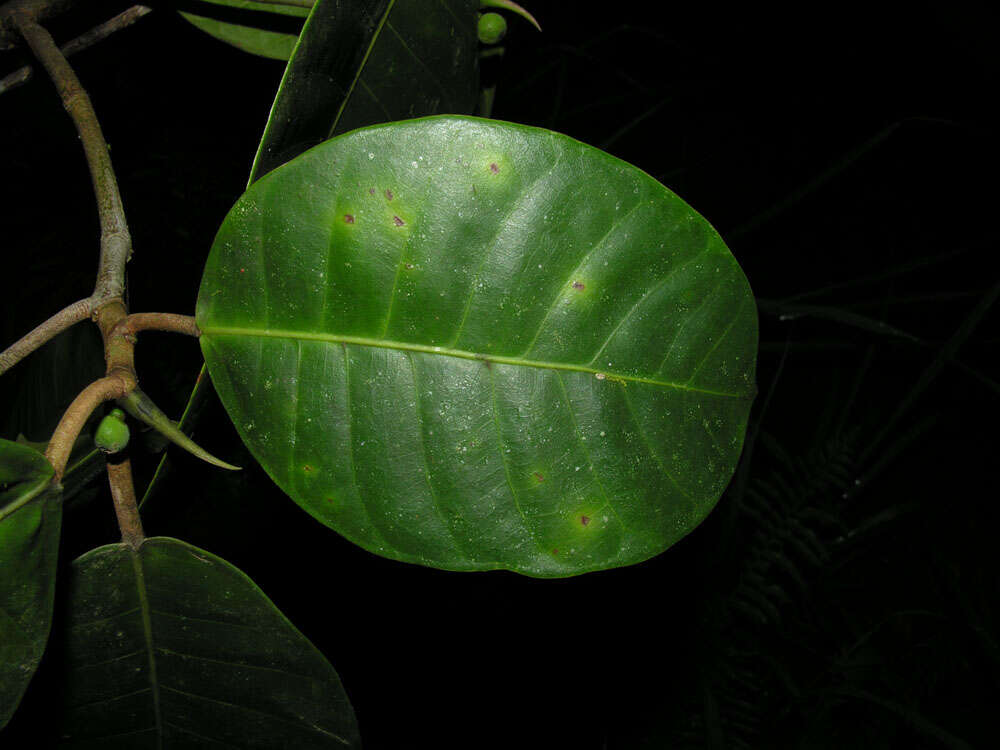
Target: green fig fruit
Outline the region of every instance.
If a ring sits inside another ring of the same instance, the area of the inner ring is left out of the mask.
[[[494,44],[498,42],[505,36],[507,29],[507,24],[505,19],[499,13],[489,12],[480,16],[478,23],[478,37],[480,41],[485,44]]]
[[[528,11],[513,0],[480,0],[480,8],[485,8],[489,7],[506,9],[519,15],[526,20],[539,31],[543,31],[536,19]]]
[[[94,436],[94,443],[103,452],[109,454],[117,453],[127,446],[130,436],[130,431],[124,420],[125,416],[123,410],[115,408],[103,418],[99,424]]]

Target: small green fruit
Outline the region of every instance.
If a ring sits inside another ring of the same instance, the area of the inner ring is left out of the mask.
[[[481,15],[478,22],[478,37],[480,41],[485,44],[494,44],[498,42],[505,36],[507,29],[507,23],[503,16],[497,13],[490,12]]]
[[[119,409],[114,409],[106,416],[100,422],[94,436],[95,445],[102,451],[109,454],[117,453],[126,447],[129,441],[130,431],[124,420],[124,412]]]

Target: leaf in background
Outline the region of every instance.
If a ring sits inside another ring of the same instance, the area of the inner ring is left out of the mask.
[[[88,432],[82,432],[74,443],[65,472],[60,482],[62,505],[65,511],[87,503],[96,496],[96,477],[103,475],[106,465],[105,455],[95,447],[92,435]],[[41,453],[47,449],[48,442],[29,441],[20,434],[16,442]]]
[[[305,25],[300,41],[283,77],[252,170],[250,182],[332,136],[356,128],[377,123],[441,113],[472,113],[478,100],[478,43],[476,32],[478,0],[319,0]]]
[[[311,514],[364,548],[392,558],[455,570],[509,569],[536,576],[562,576],[638,562],[661,552],[694,528],[713,507],[735,469],[753,396],[757,332],[755,304],[743,273],[717,233],[682,200],[638,169],[570,138],[541,129],[473,118],[436,117],[358,130],[316,148],[252,186],[223,222],[207,264],[197,305],[202,348],[215,386],[242,439],[278,485]]]
[[[354,715],[335,670],[245,574],[218,557],[173,538],[150,538],[137,551],[121,543],[100,547],[74,560],[70,582],[68,632],[66,636],[68,670],[62,733],[66,748],[148,747],[335,748],[360,746]]]
[[[65,330],[3,376],[0,382],[0,435],[11,440],[21,433],[32,442],[47,441],[67,408],[80,391],[104,373],[103,346],[96,326],[80,324]],[[65,362],[73,362],[75,366],[67,367]]]
[[[205,0],[205,2],[221,6],[261,12],[260,26],[244,25],[193,13],[181,12],[181,16],[203,31],[218,39],[250,53],[278,60],[288,60],[291,55],[300,31],[280,31],[268,27],[274,25],[275,16],[284,16],[301,19],[306,17],[313,4],[312,0],[282,0],[278,2],[263,3],[250,0]]]
[[[17,707],[45,649],[51,622],[61,516],[59,493],[48,486],[55,471],[44,456],[28,447],[0,439],[0,730],[6,725]]]

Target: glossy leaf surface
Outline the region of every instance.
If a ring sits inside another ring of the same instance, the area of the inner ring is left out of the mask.
[[[181,12],[182,17],[203,31],[218,39],[250,53],[278,60],[288,60],[292,53],[300,30],[280,30],[273,27],[295,24],[272,23],[284,16],[294,19],[305,19],[313,4],[311,0],[286,0],[282,2],[262,3],[249,0],[206,0],[206,2],[223,7],[254,11],[260,17],[255,25],[251,13],[247,23],[233,23],[220,18],[185,12]]]
[[[478,98],[478,53],[475,0],[409,0],[397,10],[395,0],[343,0],[318,4],[303,31],[302,42],[288,66],[277,95],[250,174],[249,183],[333,135],[354,128],[398,118],[422,116],[441,112],[472,113]],[[212,391],[203,367],[178,427],[190,433],[198,418],[191,405]],[[156,493],[169,461],[166,452],[142,502]],[[440,57],[446,52],[453,57],[447,59]]]
[[[280,487],[315,517],[371,551],[405,561],[458,570],[505,568],[537,576],[562,576],[641,561],[669,547],[699,523],[721,495],[737,461],[755,388],[756,310],[745,276],[717,233],[682,200],[641,171],[589,146],[549,131],[474,118],[436,117],[355,131],[318,147],[253,185],[222,223],[203,277],[197,315],[203,351],[214,383],[243,440]]]
[[[478,0],[319,0],[307,21],[299,43],[282,79],[252,171],[251,181],[334,135],[371,124],[440,113],[472,113],[478,98],[478,43],[476,32]]]
[[[61,516],[61,503],[58,492],[48,487],[55,471],[44,456],[27,446],[0,439],[0,728],[6,725],[20,701],[45,649],[51,622]]]
[[[319,652],[288,621],[247,576],[220,558],[170,537],[147,539],[137,552],[121,543],[97,548],[74,561],[70,579],[66,695],[61,733],[68,748],[305,748],[357,747],[359,743],[353,712],[336,673]]]

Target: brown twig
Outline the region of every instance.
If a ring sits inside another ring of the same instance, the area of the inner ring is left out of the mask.
[[[113,501],[119,527],[122,534],[122,542],[137,550],[145,538],[137,505],[132,476],[130,462],[127,458],[119,463],[108,462],[107,468]]]
[[[117,369],[128,370],[127,374],[134,382],[135,376],[131,368],[131,352],[109,341],[108,335],[118,320],[126,314],[123,305],[111,315],[101,315],[102,309],[115,302],[121,303],[124,291],[125,266],[131,254],[131,241],[116,180],[105,140],[91,102],[75,73],[47,31],[35,21],[31,11],[46,5],[25,0],[11,10],[9,17],[51,77],[82,141],[91,177],[99,214],[101,230],[101,246],[100,261],[94,291],[88,301],[88,313],[98,321],[105,341],[106,352],[116,351],[115,361],[108,360],[109,373]],[[1,373],[49,339],[49,331],[57,332],[80,318],[66,322],[62,312],[42,324],[3,353]],[[78,307],[67,315],[79,315],[82,310]]]
[[[55,469],[55,482],[62,480],[73,444],[87,420],[101,402],[123,397],[137,387],[134,363],[135,332],[149,329],[170,330],[195,335],[200,333],[192,317],[167,314],[149,313],[129,316],[123,299],[125,268],[131,254],[131,241],[114,172],[98,119],[88,96],[73,70],[51,36],[36,20],[54,8],[59,0],[14,0],[0,9],[0,47],[12,23],[48,73],[73,121],[84,148],[98,208],[101,231],[101,255],[93,295],[51,318],[15,345],[10,356],[12,364],[60,330],[90,314],[100,329],[105,348],[106,376],[90,385],[79,394],[62,417],[48,445],[46,456]],[[144,538],[136,500],[129,460],[108,464],[108,476],[123,541],[136,549]]]
[[[77,396],[63,415],[55,430],[46,450],[45,455],[54,468],[56,481],[61,480],[72,448],[84,424],[96,408],[103,402],[120,398],[135,387],[135,380],[116,374],[94,381]]]
[[[135,313],[129,315],[117,324],[110,334],[114,336],[134,336],[141,331],[150,330],[178,333],[195,337],[200,337],[201,333],[195,321],[195,317],[169,313]]]
[[[76,53],[86,49],[105,39],[114,33],[131,25],[140,18],[152,12],[151,8],[141,5],[135,5],[110,19],[75,38],[59,49],[66,58]],[[0,80],[0,95],[29,81],[34,73],[31,66],[25,65]]]
[[[125,219],[121,198],[105,140],[89,97],[72,69],[48,32],[26,12],[14,11],[13,22],[35,55],[45,68],[56,86],[65,107],[72,119],[82,142],[90,172],[98,208],[101,230],[101,255],[92,303],[95,313],[106,302],[122,298],[124,290],[124,269],[131,253],[131,240]]]
[[[9,0],[0,7],[0,50],[12,49],[21,41],[14,19],[15,14],[37,22],[60,14],[68,10],[74,5],[79,4],[80,0]]]
[[[0,376],[23,358],[63,331],[75,324],[90,317],[91,313],[91,304],[90,299],[84,299],[73,303],[46,320],[0,353]]]

